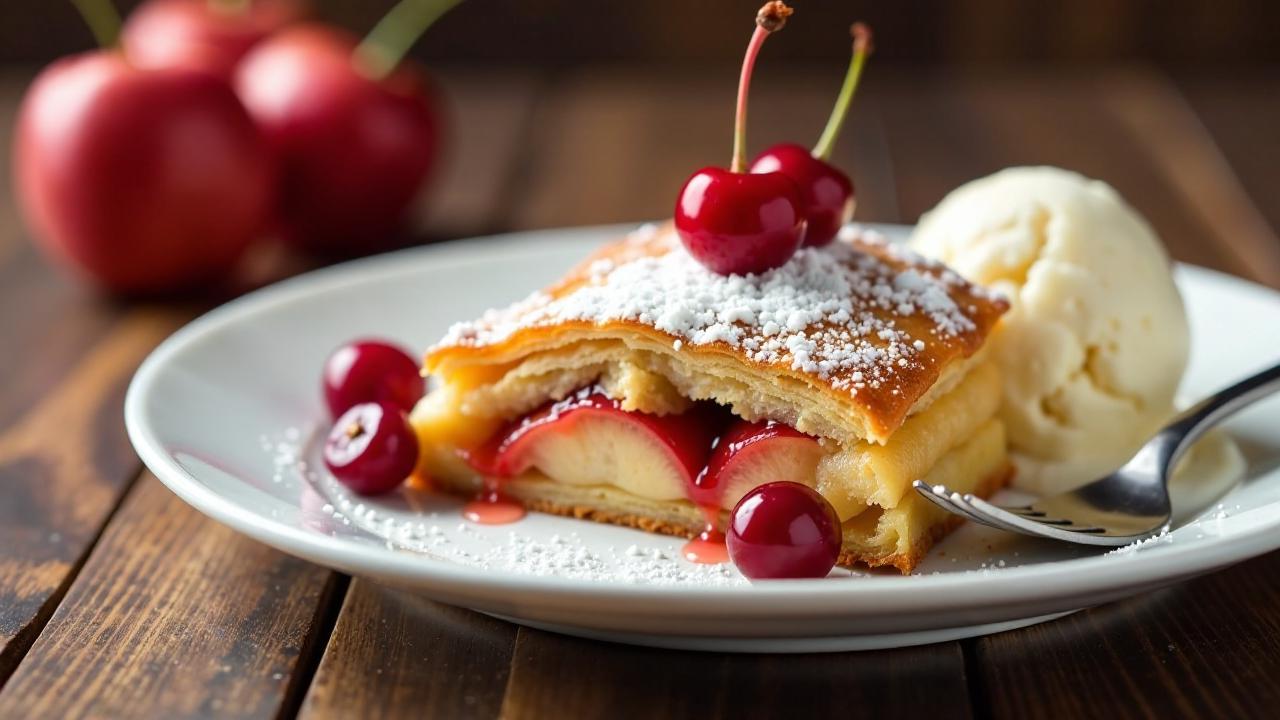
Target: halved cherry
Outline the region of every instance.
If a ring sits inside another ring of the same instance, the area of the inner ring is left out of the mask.
[[[729,509],[754,488],[773,481],[813,479],[823,451],[816,439],[785,424],[772,421],[752,422],[737,419],[718,439],[705,469],[696,479],[692,499],[699,504]]]
[[[484,446],[465,455],[468,462],[481,474],[499,477],[511,477],[534,467],[561,483],[585,485],[611,484],[634,494],[655,499],[682,499],[706,461],[713,439],[721,426],[719,409],[701,404],[684,413],[661,416],[621,409],[621,403],[590,387],[508,425]]]
[[[417,462],[419,448],[417,438],[409,424],[406,415],[398,406],[383,402],[355,404],[338,418],[328,436],[323,451],[324,463],[337,479],[358,493],[377,494],[394,489],[410,475]]]

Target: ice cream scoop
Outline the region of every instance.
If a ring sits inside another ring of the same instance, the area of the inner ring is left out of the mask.
[[[1107,473],[1124,462],[1173,412],[1173,397],[1189,358],[1188,324],[1181,299],[1171,276],[1169,258],[1150,226],[1108,184],[1048,166],[1011,168],[957,188],[922,218],[910,241],[916,250],[945,262],[965,277],[1006,294],[1013,306],[989,344],[1002,373],[1004,396],[1001,411],[1012,449],[1028,461],[1020,465],[1020,484],[1035,491],[1056,492]]]

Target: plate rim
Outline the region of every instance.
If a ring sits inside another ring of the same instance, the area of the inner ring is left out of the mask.
[[[1240,531],[1205,538],[1176,549],[1156,548],[1126,556],[1097,555],[993,570],[906,576],[879,576],[867,583],[832,583],[823,579],[756,582],[736,587],[678,584],[630,585],[557,577],[493,572],[445,560],[350,541],[297,528],[249,510],[207,487],[182,467],[167,452],[145,416],[146,399],[170,361],[206,335],[270,309],[345,285],[370,282],[372,278],[416,271],[422,264],[471,265],[493,257],[545,253],[544,242],[568,245],[602,241],[645,223],[622,223],[514,232],[454,240],[355,260],[305,273],[245,294],[199,316],[162,341],[139,366],[126,391],[124,414],[128,437],[143,463],[179,498],[213,520],[286,553],[357,575],[373,575],[410,585],[447,591],[520,592],[521,601],[555,602],[567,598],[628,601],[628,611],[654,616],[668,615],[677,604],[728,610],[747,616],[754,612],[782,616],[881,608],[890,600],[897,614],[952,611],[996,605],[1054,602],[1064,608],[1096,603],[1089,599],[1128,587],[1170,584],[1280,548],[1280,514]],[[1180,275],[1254,295],[1280,306],[1280,293],[1250,281],[1205,268],[1178,263],[1175,270]],[[894,234],[910,231],[909,225],[865,222],[864,226]]]

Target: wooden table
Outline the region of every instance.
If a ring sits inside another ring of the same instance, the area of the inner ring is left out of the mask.
[[[837,716],[1028,717],[1271,716],[1280,702],[1280,553],[1196,581],[1035,627],[972,640],[890,651],[791,657],[664,652],[566,638],[411,598],[289,557],[223,528],[184,505],[143,468],[125,439],[121,409],[124,387],[144,355],[201,308],[105,302],[47,267],[20,228],[7,186],[0,189],[0,659],[0,718],[97,717],[691,717]],[[1173,78],[1147,67],[1129,67],[1064,74],[969,74],[872,72],[838,154],[855,171],[861,220],[912,221],[958,184],[1009,165],[1047,162],[1109,180],[1148,218],[1177,258],[1280,287],[1280,73],[1263,71]],[[439,73],[454,104],[453,157],[420,215],[425,237],[436,239],[505,230],[656,218],[669,214],[678,183],[696,166],[728,161],[733,71],[595,69],[550,73],[445,68]],[[794,68],[760,78],[753,95],[753,146],[774,138],[810,141],[824,120],[840,68]],[[0,84],[0,137],[9,137],[13,109],[29,74],[11,73]]]

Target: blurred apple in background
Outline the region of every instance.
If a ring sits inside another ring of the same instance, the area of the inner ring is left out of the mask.
[[[458,0],[401,0],[363,42],[336,28],[314,25],[290,28],[260,43],[241,62],[234,81],[237,92],[273,148],[282,165],[277,230],[293,246],[322,256],[352,256],[386,249],[398,243],[410,205],[428,177],[437,156],[440,130],[437,103],[422,69],[402,57],[422,32]]]
[[[459,0],[401,0],[362,42],[339,29],[316,24],[287,27],[299,14],[300,0],[222,0],[149,0],[123,31],[110,0],[73,0],[104,49],[59,60],[38,75],[23,100],[15,133],[14,176],[19,205],[39,242],[51,255],[105,289],[121,294],[169,294],[230,281],[247,247],[257,238],[278,234],[295,247],[323,257],[353,256],[387,249],[400,239],[407,213],[436,160],[440,130],[434,97],[424,71],[402,58],[423,31]]]
[[[105,289],[121,294],[158,294],[184,291],[222,280],[252,240],[263,233],[272,208],[275,172],[272,157],[257,129],[228,85],[205,71],[185,69],[143,70],[130,65],[119,52],[101,50],[68,57],[43,70],[29,89],[19,111],[14,150],[15,185],[20,206],[35,235],[52,255]],[[109,4],[86,0],[80,4],[103,47],[113,46],[119,24]]]
[[[121,45],[130,62],[141,68],[187,67],[203,69],[224,78],[230,78],[238,61],[256,44],[273,33],[298,20],[304,15],[305,5],[301,0],[148,0],[131,13],[123,27]]]

